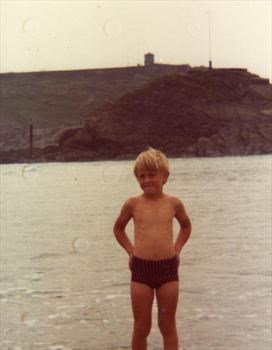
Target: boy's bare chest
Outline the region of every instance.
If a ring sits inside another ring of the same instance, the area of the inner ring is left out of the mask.
[[[145,225],[164,225],[172,222],[175,213],[173,207],[168,203],[161,203],[150,205],[144,203],[140,203],[142,204],[137,205],[135,209],[133,214],[134,220],[136,224]]]

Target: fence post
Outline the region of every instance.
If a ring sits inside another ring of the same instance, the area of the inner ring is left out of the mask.
[[[33,125],[30,125],[29,128],[29,155],[30,159],[32,159],[33,151]]]

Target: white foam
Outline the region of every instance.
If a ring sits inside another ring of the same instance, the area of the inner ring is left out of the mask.
[[[247,298],[247,296],[245,295],[239,295],[238,299],[239,298],[241,300],[246,300]]]
[[[61,344],[59,345],[54,345],[49,347],[49,350],[71,350],[71,348],[69,348]]]
[[[47,316],[49,320],[50,319],[65,318],[67,319],[72,318],[64,312],[62,312],[60,313],[49,315]]]
[[[215,290],[211,291],[210,292],[211,295],[215,295],[219,294],[219,291]]]
[[[247,314],[249,315],[244,315],[245,318],[255,318],[258,316],[255,314]]]
[[[107,300],[111,300],[119,297],[122,296],[117,294],[113,294],[111,295],[107,295],[105,299]]]

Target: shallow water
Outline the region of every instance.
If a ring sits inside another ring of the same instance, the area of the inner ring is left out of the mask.
[[[1,165],[1,325],[1,350],[110,350],[129,349],[132,320],[129,295],[129,274],[126,255],[113,238],[112,226],[122,204],[126,198],[140,192],[131,172],[132,162],[118,162],[70,163],[15,165]],[[181,289],[177,318],[177,324],[183,350],[267,350],[271,348],[271,193],[272,156],[259,156],[242,158],[178,159],[170,160],[171,175],[164,191],[177,195],[183,200],[193,224],[193,233],[181,257],[180,283]],[[162,350],[162,344],[156,321],[156,304],[152,312],[154,317],[152,330],[149,339],[150,350]],[[132,224],[127,231],[132,235]]]

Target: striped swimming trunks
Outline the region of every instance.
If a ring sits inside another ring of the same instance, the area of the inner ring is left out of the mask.
[[[131,263],[131,281],[141,283],[147,285],[153,289],[157,289],[165,283],[175,281],[179,281],[178,272],[178,266],[179,264],[177,256],[168,259],[160,260],[148,260],[140,258],[133,256]]]

